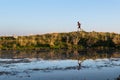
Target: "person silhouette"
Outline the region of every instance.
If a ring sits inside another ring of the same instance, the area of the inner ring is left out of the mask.
[[[80,28],[81,31],[81,24],[78,20],[77,24],[78,26],[78,32]]]

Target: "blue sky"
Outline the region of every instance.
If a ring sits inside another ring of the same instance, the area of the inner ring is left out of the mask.
[[[82,29],[83,29],[86,31],[91,31],[108,32],[113,32],[120,33],[120,0],[0,0],[0,35],[12,35],[14,34],[19,35],[38,34],[48,33],[57,32],[67,32],[76,31],[77,29],[77,21],[80,21],[82,25]]]

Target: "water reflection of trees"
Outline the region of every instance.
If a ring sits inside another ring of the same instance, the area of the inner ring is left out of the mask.
[[[56,50],[42,51],[27,50],[25,51],[0,51],[0,57],[3,58],[35,58],[50,59],[77,59],[81,60],[90,59],[105,58],[111,58],[120,57],[120,51],[101,51],[89,50],[85,51],[73,50]]]

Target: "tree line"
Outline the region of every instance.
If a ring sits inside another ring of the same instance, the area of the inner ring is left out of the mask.
[[[16,36],[18,37],[12,36],[1,36],[0,39],[0,49],[3,50],[25,50],[30,49],[34,50],[45,49],[82,49],[80,50],[85,49],[91,49],[89,48],[98,49],[119,49],[120,47],[120,34],[115,33],[103,32],[94,32],[96,31],[90,32],[81,31],[77,32],[61,33],[55,33],[39,35],[22,36]]]

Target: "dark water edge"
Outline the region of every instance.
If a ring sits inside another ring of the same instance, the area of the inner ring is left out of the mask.
[[[51,60],[60,59],[81,59],[79,60],[90,59],[105,58],[116,58],[120,57],[120,50],[113,50],[115,49],[109,50],[90,50],[92,49],[88,50],[65,50],[61,49],[59,50],[1,50],[0,53],[0,58],[7,59],[16,59],[31,58],[41,58],[45,60],[47,60],[51,59],[49,60],[53,59]]]

